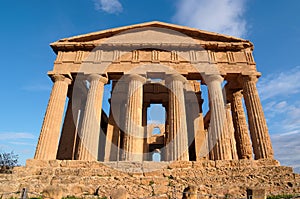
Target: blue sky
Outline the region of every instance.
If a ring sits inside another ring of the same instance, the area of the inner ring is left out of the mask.
[[[33,157],[43,118],[52,84],[46,73],[52,69],[55,55],[49,46],[50,43],[62,38],[109,28],[149,21],[156,20],[190,26],[211,31],[229,34],[251,40],[255,46],[254,54],[258,69],[263,75],[260,79],[258,84],[275,152],[275,157],[284,165],[293,165],[300,173],[300,83],[300,58],[299,54],[300,36],[300,22],[299,17],[300,1],[296,0],[282,1],[234,0],[150,0],[80,0],[70,1],[46,0],[45,1],[33,0],[29,1],[2,1],[0,9],[1,30],[1,67],[2,75],[0,87],[1,106],[0,104],[0,151],[13,151],[20,156],[20,163],[24,164],[25,159]]]

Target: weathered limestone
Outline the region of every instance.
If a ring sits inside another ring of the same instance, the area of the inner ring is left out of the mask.
[[[246,109],[247,107],[248,120],[250,131],[253,149],[255,155],[255,159],[259,159],[263,158],[268,159],[273,159],[274,155],[269,134],[266,122],[261,104],[256,86],[257,77],[252,75],[250,76],[243,76],[243,92],[245,101]]]
[[[252,53],[254,44],[246,40],[159,22],[151,22],[143,24],[125,27],[59,40],[51,45],[57,55],[53,70],[48,74],[55,74],[52,79],[59,79],[54,84],[35,157],[37,159],[47,160],[52,159],[94,161],[135,161],[138,165],[140,161],[155,160],[154,153],[159,153],[157,158],[163,161],[192,161],[211,160],[220,161],[242,159],[252,159],[252,149],[256,159],[273,159],[273,152],[267,128],[255,84],[256,76],[247,76],[247,74],[259,75],[256,69]],[[146,118],[150,111],[147,107],[157,104],[163,109],[161,114],[166,114],[155,122],[160,128],[160,135],[147,132],[155,119]],[[112,88],[111,93],[110,104],[102,113],[103,89],[108,80]],[[201,85],[206,85],[209,95],[206,99],[209,103],[207,114],[202,116],[203,100],[201,96]],[[242,94],[245,99],[249,123],[252,145],[250,141],[242,100]],[[61,123],[67,92],[69,101],[66,111],[63,126]],[[221,86],[225,78],[227,95],[225,103]],[[75,81],[80,77],[84,77],[81,86],[81,90],[76,89]],[[74,98],[73,92],[83,96]],[[74,80],[71,85],[67,76]],[[88,78],[90,85],[86,80],[86,74],[90,74]],[[60,139],[58,149],[57,144],[60,134]]]
[[[168,138],[168,149],[169,147],[168,156],[168,160],[189,160],[188,151],[188,137],[187,133],[186,114],[185,105],[184,90],[183,90],[186,80],[183,76],[179,75],[169,75],[166,80],[169,91],[169,120],[170,122]]]
[[[109,197],[114,195],[115,190],[120,190],[119,195],[125,194],[123,186],[126,190],[128,198],[144,198],[155,195],[162,195],[166,194],[168,198],[182,198],[184,190],[187,185],[194,185],[196,189],[191,189],[187,192],[194,193],[197,191],[198,198],[224,198],[225,194],[229,194],[230,198],[246,198],[247,189],[254,189],[251,195],[259,195],[254,193],[255,189],[264,189],[266,195],[276,195],[284,193],[289,194],[299,194],[300,174],[294,173],[292,167],[279,166],[277,160],[263,159],[258,160],[201,161],[193,162],[189,161],[161,162],[156,163],[150,162],[146,162],[138,164],[135,162],[119,162],[103,163],[96,161],[60,160],[43,161],[41,160],[28,160],[26,167],[15,167],[12,174],[0,174],[0,194],[4,199],[21,197],[19,192],[17,195],[7,193],[15,192],[27,187],[29,199],[36,196],[31,193],[40,194],[50,186],[54,186],[56,194],[60,192],[57,188],[63,190],[62,197],[73,196],[80,198],[93,198],[97,196],[100,198]],[[141,173],[136,173],[133,168],[139,169]],[[155,171],[152,167],[156,167]]]
[[[82,125],[79,135],[80,142],[79,143],[78,156],[78,160],[97,160],[98,156],[99,141],[100,133],[101,112],[102,108],[102,101],[104,89],[104,84],[107,83],[107,78],[97,74],[89,74],[90,88],[88,94],[87,99]]]
[[[119,151],[118,149],[120,146],[119,138],[120,136],[120,129],[118,125],[115,120],[115,117],[120,117],[120,113],[121,109],[120,106],[123,105],[123,101],[122,99],[116,104],[114,104],[114,109],[119,110],[119,112],[118,113],[114,115],[112,112],[112,108],[110,111],[110,115],[109,115],[107,131],[106,136],[105,150],[104,159],[105,162],[110,161],[117,161],[118,159],[118,155]],[[118,118],[117,121],[120,121],[120,118]]]
[[[121,106],[123,106],[123,98],[120,94],[116,93],[114,97],[118,98],[114,102],[112,105],[112,101],[113,100],[109,99],[110,106],[110,110],[106,135],[105,149],[104,156],[104,160],[105,162],[110,161],[114,161],[118,160],[119,150],[118,150],[120,146],[120,139],[119,139],[121,135],[120,133],[120,129],[119,125],[121,117]],[[114,91],[115,86],[117,83],[117,81],[113,81],[112,84],[112,94]]]
[[[226,105],[226,116],[228,131],[228,135],[230,140],[230,144],[232,159],[237,161],[238,157],[237,151],[235,138],[234,133],[234,128],[232,119],[231,110],[231,105],[232,104],[228,103]]]
[[[190,161],[197,161],[201,160],[206,159],[207,154],[209,153],[206,142],[207,138],[205,137],[207,136],[204,127],[202,111],[202,105],[201,92],[199,87],[199,91],[195,94],[195,92],[193,91],[189,91],[185,93],[185,96],[186,112],[187,113],[186,117],[188,133],[189,145],[190,150],[189,151],[189,155]]]
[[[143,98],[143,85],[146,80],[144,77],[138,75],[130,74],[125,78],[129,80],[128,87],[128,93],[127,102],[126,117],[124,133],[124,145],[123,149],[122,160],[129,161],[142,161],[143,159],[144,130],[142,126],[142,120]]]
[[[224,79],[219,75],[212,74],[214,75],[205,75],[205,81],[208,87],[209,93],[211,114],[209,134],[210,138],[210,148],[213,152],[213,160],[228,160],[232,159],[229,134],[228,133],[228,129],[227,125],[225,107],[222,92],[221,83]]]
[[[68,86],[72,81],[68,78],[59,74],[55,74],[51,76],[54,83],[48,104],[41,131],[35,154],[35,159],[48,160],[55,160],[57,151],[60,132],[65,103],[67,95]]]
[[[242,99],[243,95],[241,90],[232,93],[232,99],[231,97],[232,107],[231,105],[233,121],[235,132],[235,137],[237,149],[237,151],[239,159],[252,159],[252,148],[250,138],[249,136],[247,123],[243,106],[242,101]]]
[[[70,160],[74,159],[75,146],[77,130],[77,127],[73,117],[73,113],[78,116],[79,110],[78,106],[75,111],[75,107],[72,107],[73,101],[71,97],[70,96],[68,103],[67,109],[66,111],[64,123],[62,131],[60,138],[59,145],[57,153],[57,159],[64,160],[62,159]]]
[[[50,185],[61,188],[56,197],[71,195],[78,197],[144,198],[151,196],[155,198],[181,198],[183,193],[185,198],[223,198],[227,195],[231,198],[246,198],[246,188],[264,189],[267,194],[288,193],[300,193],[300,175],[293,173],[292,168],[279,166],[278,162],[273,159],[273,152],[269,135],[255,83],[258,75],[252,53],[254,45],[249,41],[233,37],[160,22],[151,22],[132,26],[122,27],[59,40],[50,44],[57,56],[52,73],[54,83],[34,160],[28,160],[26,167],[16,167],[11,175],[0,174],[0,196],[5,192],[15,193],[25,187],[31,192],[40,193]],[[110,107],[105,106],[102,113],[102,106],[104,87],[108,80],[111,88]],[[159,118],[147,118],[153,105],[160,107]],[[84,78],[79,91],[75,83],[82,74]],[[247,123],[242,100],[244,94],[248,118]],[[221,86],[226,83],[224,91],[228,91],[225,103]],[[210,93],[206,99],[202,99],[201,91]],[[68,92],[69,103],[65,113],[64,108]],[[153,128],[159,128],[160,133],[152,133]],[[202,107],[207,113],[203,116]],[[186,189],[186,185],[195,185]],[[253,152],[257,160],[253,160]],[[65,117],[61,126],[64,113]]]
[[[64,122],[61,135],[60,138],[58,150],[57,155],[57,159],[64,160],[73,160],[75,157],[76,149],[78,140],[77,139],[79,127],[81,126],[82,119],[80,119],[80,115],[82,115],[84,107],[86,100],[86,94],[87,92],[84,84],[83,83],[83,79],[79,79],[77,76],[76,81],[76,83],[72,85],[69,89],[68,96],[69,99]],[[77,94],[73,96],[73,93]]]

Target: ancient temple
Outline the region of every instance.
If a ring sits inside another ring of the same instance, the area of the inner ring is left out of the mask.
[[[242,159],[273,159],[273,151],[265,118],[256,85],[256,81],[262,75],[257,71],[253,55],[253,45],[250,41],[229,36],[181,26],[159,22],[150,22],[117,28],[62,39],[50,45],[57,55],[53,70],[47,73],[54,83],[44,119],[34,159],[41,160],[57,160],[118,161],[152,161],[153,152],[159,152],[163,161],[237,160]],[[147,123],[147,111],[151,104],[161,104],[165,110],[165,121],[159,124]],[[106,114],[103,109],[103,95],[110,95],[110,107]],[[209,103],[209,110],[203,114],[203,102]],[[154,135],[150,132],[155,128],[159,128],[161,133]],[[208,96],[203,96],[201,88],[207,89]],[[109,94],[103,92],[105,88],[109,88]]]
[[[257,80],[261,75],[256,69],[253,54],[253,44],[249,41],[229,36],[181,26],[159,22],[150,22],[122,27],[62,39],[50,45],[56,54],[53,70],[47,73],[54,82],[43,123],[34,158],[26,161],[26,166],[14,168],[13,174],[0,174],[0,195],[4,198],[17,198],[22,190],[27,190],[30,197],[42,196],[49,198],[75,197],[82,198],[188,198],[183,193],[198,198],[246,198],[261,199],[267,195],[290,194],[300,194],[300,174],[294,173],[291,167],[282,166],[275,160],[266,122],[256,85]],[[159,105],[163,111],[157,113],[160,119],[150,118],[152,108]],[[156,159],[154,155],[160,155],[160,162]]]

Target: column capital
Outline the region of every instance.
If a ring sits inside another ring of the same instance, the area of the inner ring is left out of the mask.
[[[101,75],[97,74],[89,74],[88,77],[89,82],[90,81],[94,81],[95,80],[103,82],[105,85],[108,81],[108,78],[105,77]]]
[[[231,109],[231,103],[226,103],[225,105],[226,109]]]
[[[136,74],[125,74],[125,79],[128,81],[135,80],[139,81],[143,83],[144,83],[148,80],[146,78],[140,75]]]
[[[167,74],[165,79],[167,83],[171,82],[172,81],[181,81],[182,83],[186,83],[187,81],[187,80],[183,75],[177,74]]]
[[[256,83],[258,79],[259,78],[255,75],[246,75],[248,76],[243,76],[243,80],[244,82],[247,81],[255,82]]]
[[[232,103],[233,102],[233,98],[243,98],[243,91],[242,89],[238,90],[233,90],[227,89],[226,92],[227,95],[226,96],[228,101]]]
[[[242,90],[238,90],[232,93],[233,96],[238,97],[243,97],[243,90],[241,89]]]
[[[224,78],[219,74],[205,74],[204,76],[204,80],[206,84],[210,83],[214,81],[221,82],[219,83],[223,82]]]
[[[61,74],[54,74],[50,76],[51,80],[54,82],[60,81],[64,81],[68,83],[69,85],[71,83],[71,79]]]

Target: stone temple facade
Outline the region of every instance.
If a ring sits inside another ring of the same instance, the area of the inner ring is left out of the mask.
[[[257,79],[260,75],[256,68],[252,53],[253,49],[253,44],[247,40],[159,22],[152,22],[132,26],[124,27],[63,39],[51,44],[51,46],[57,55],[53,70],[48,73],[54,83],[34,158],[40,160],[46,160],[131,161],[151,161],[151,154],[154,150],[161,152],[161,161],[170,161],[181,160],[185,161],[214,160],[257,159],[273,159],[273,152],[266,122],[256,86]],[[158,127],[153,124],[147,124],[147,109],[152,104],[162,104],[166,111],[165,123],[160,125],[161,135],[151,135],[151,128]],[[110,112],[108,116],[103,112],[102,103],[105,84],[111,84]],[[209,101],[209,112],[204,116],[202,112],[202,104],[205,100]],[[206,85],[209,95],[207,99],[202,99],[201,85]],[[242,99],[245,103],[248,121],[247,122]],[[68,103],[65,116],[64,108],[68,97]]]
[[[50,45],[57,55],[53,70],[47,73],[54,82],[43,123],[34,158],[27,161],[26,166],[15,168],[12,176],[0,175],[0,193],[19,190],[25,187],[32,192],[46,194],[54,190],[64,196],[92,197],[96,195],[103,197],[110,197],[120,190],[127,190],[128,198],[181,198],[183,190],[193,190],[198,193],[198,198],[214,198],[211,194],[245,199],[247,189],[263,189],[267,194],[300,193],[300,175],[293,173],[292,168],[282,166],[275,160],[268,129],[256,85],[257,80],[261,75],[256,69],[256,64],[253,57],[253,44],[249,41],[229,36],[181,26],[159,22],[150,22],[141,24],[116,28],[62,39]],[[151,104],[160,104],[165,111],[159,113],[165,121],[150,122],[149,112]],[[154,154],[160,154],[160,163],[154,158]],[[161,133],[153,133],[154,128]],[[190,185],[191,189],[184,189]]]

